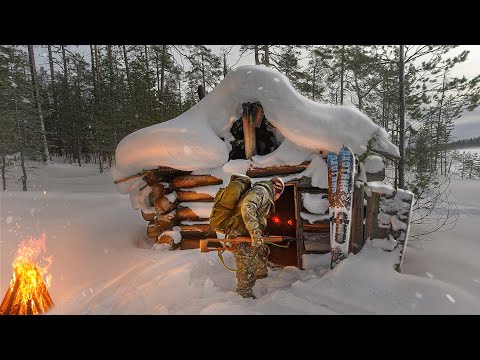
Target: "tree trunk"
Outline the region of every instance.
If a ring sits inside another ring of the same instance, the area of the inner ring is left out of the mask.
[[[122,45],[123,50],[125,67],[127,79],[127,83],[130,95],[131,97],[131,87],[130,74],[129,69],[127,52],[126,47],[125,45]]]
[[[362,111],[362,107],[363,103],[362,102],[363,96],[362,96],[360,88],[358,84],[358,79],[356,71],[354,71],[355,91],[356,90],[358,101],[358,108],[361,112]]]
[[[202,84],[204,89],[206,90],[206,85],[205,70],[204,57],[202,52],[201,56],[202,68]]]
[[[162,51],[161,70],[161,85],[160,89],[161,99],[163,99],[163,96],[165,88],[165,75],[166,57],[166,45],[162,45]]]
[[[80,111],[81,114],[82,110],[82,97],[80,91],[80,87],[81,71],[80,62],[78,62],[77,71],[77,81],[78,79],[77,85],[77,89],[78,107]],[[75,121],[73,124],[73,131],[75,135],[75,146],[77,150],[77,154],[78,166],[82,167],[82,163],[80,161],[80,142],[77,129],[77,125]]]
[[[399,75],[399,119],[400,123],[399,144],[400,157],[398,169],[398,185],[401,189],[405,189],[405,178],[404,180],[405,170],[404,166],[405,158],[405,95],[404,72],[404,45],[400,45]]]
[[[66,46],[62,45],[62,52],[64,67],[64,75],[65,89],[67,101],[67,108],[71,111],[72,121],[72,125],[74,133],[74,141],[76,145],[74,150],[76,154],[78,160],[79,166],[81,166],[80,153],[78,143],[78,136],[77,132],[76,125],[75,113],[74,113],[70,99],[69,89],[68,70],[68,65],[66,56],[65,47]]]
[[[340,98],[340,105],[343,105],[344,93],[344,55],[344,51],[345,45],[342,45],[341,58],[341,75],[340,73],[341,79]]]
[[[148,98],[149,86],[149,79],[148,75],[149,71],[148,60],[148,46],[144,44],[145,58],[145,68],[146,68],[144,80],[145,84],[144,92],[145,110],[145,119],[148,119],[150,106]]]
[[[156,50],[155,52],[155,61],[156,69],[157,87],[157,92],[159,101],[161,102],[161,98],[162,96],[160,88],[160,74],[159,63],[158,54]]]
[[[315,59],[315,64],[313,70],[312,87],[312,100],[315,101],[315,93],[316,77],[316,67],[317,63]]]
[[[95,122],[98,122],[98,112],[99,100],[98,87],[99,85],[97,81],[97,70],[98,64],[96,61],[96,46],[90,45],[91,59],[91,67],[93,83],[94,91],[94,103],[95,101],[94,110]],[[96,134],[96,143],[97,151],[100,151],[99,138],[98,134]],[[102,173],[103,169],[101,159],[99,156],[99,172]],[[96,163],[96,156],[94,156],[94,163]]]
[[[23,191],[27,191],[27,175],[25,166],[24,161],[24,155],[23,151],[24,145],[24,140],[23,133],[20,122],[18,114],[17,96],[15,91],[14,95],[15,99],[15,119],[16,119],[18,135],[21,143],[20,150],[20,156],[21,166],[23,174],[22,178],[22,189]]]
[[[258,45],[254,45],[254,52],[255,60],[255,64],[258,65],[260,64],[259,57],[259,50]]]
[[[94,50],[93,45],[90,45],[91,59],[91,66],[92,76],[94,91],[94,100],[96,105],[98,105],[98,92],[97,94],[98,88],[97,90],[98,86],[96,76],[96,70]]]
[[[110,93],[111,101],[113,101],[113,97],[114,81],[113,61],[112,54],[111,45],[107,45],[107,49],[109,66],[110,83],[109,90],[110,88]]]
[[[28,51],[30,64],[31,76],[33,92],[34,101],[36,106],[40,122],[41,134],[43,145],[43,153],[42,155],[44,164],[48,161],[50,157],[48,147],[44,122],[41,106],[41,101],[38,95],[38,86],[36,76],[35,56],[34,53],[33,45],[28,45]]]
[[[223,58],[224,62],[223,73],[224,79],[227,73],[227,68],[226,55],[224,52],[223,56],[224,60]]]
[[[444,74],[442,88],[442,95],[440,101],[438,114],[437,125],[436,133],[435,148],[435,153],[434,168],[437,169],[437,165],[439,156],[440,149],[439,151],[440,145],[439,147],[440,142],[441,132],[441,127],[442,111],[444,99],[445,92],[445,88],[446,70],[444,70]]]
[[[204,98],[206,94],[205,93],[205,87],[204,89],[203,85],[199,85],[197,90],[199,98],[201,101]]]
[[[6,178],[5,174],[6,166],[6,161],[5,156],[2,155],[2,166],[1,168],[3,191],[6,191]]]
[[[55,84],[55,80],[54,65],[52,53],[51,45],[48,45],[48,53],[49,59],[50,73],[52,92],[53,101],[54,105],[54,110],[56,114],[58,111],[58,107],[56,95]]]
[[[182,109],[182,102],[181,85],[181,80],[180,75],[179,73],[177,77],[178,83],[179,98],[179,102],[180,112]]]
[[[269,57],[269,45],[264,45],[264,64],[268,67],[270,66]]]

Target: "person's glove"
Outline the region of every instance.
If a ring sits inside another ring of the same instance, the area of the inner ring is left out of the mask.
[[[252,241],[252,246],[255,248],[263,245],[263,238],[260,232],[261,231],[254,231],[254,232],[251,237]]]

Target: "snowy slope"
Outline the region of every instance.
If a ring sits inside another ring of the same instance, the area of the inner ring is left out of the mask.
[[[329,272],[330,254],[304,256],[305,271],[290,267],[282,269],[269,269],[269,277],[258,281],[253,290],[259,299],[243,299],[234,292],[236,283],[234,274],[224,269],[215,253],[201,253],[197,250],[172,251],[164,250],[151,250],[151,241],[145,238],[146,223],[138,213],[133,215],[126,195],[117,193],[109,172],[99,175],[96,168],[87,165],[80,168],[74,165],[53,164],[44,169],[40,164],[30,183],[32,190],[27,192],[11,191],[0,194],[0,296],[4,296],[12,274],[11,264],[17,245],[27,237],[46,231],[47,256],[53,255],[51,295],[56,305],[52,314],[396,314],[480,314],[480,301],[463,288],[462,279],[478,286],[472,279],[480,280],[479,262],[475,260],[479,251],[474,227],[469,227],[470,235],[465,232],[464,249],[456,255],[450,251],[456,244],[448,241],[435,252],[424,251],[424,259],[430,260],[425,264],[417,264],[423,277],[396,273],[392,268],[394,254],[368,245],[357,255],[351,256],[333,270]],[[471,220],[479,221],[480,206],[472,202]],[[233,256],[227,252],[225,257],[227,265],[234,266]],[[436,275],[451,284],[425,276],[425,271]],[[408,252],[406,259],[413,261],[414,257]],[[451,277],[442,277],[440,269]]]
[[[241,103],[258,101],[262,104],[266,117],[290,143],[279,147],[274,155],[270,154],[264,159],[257,157],[256,161],[263,166],[275,165],[284,162],[294,150],[297,162],[320,150],[337,151],[344,145],[349,146],[356,154],[362,154],[366,149],[367,143],[375,133],[378,138],[372,147],[398,156],[398,148],[389,141],[386,131],[374,123],[365,115],[353,107],[320,104],[310,100],[297,92],[290,83],[287,77],[275,70],[262,66],[240,66],[231,71],[227,75],[205,98],[183,114],[166,122],[141,129],[125,137],[118,145],[116,151],[117,166],[113,173],[116,180],[149,169],[164,166],[190,171],[221,166],[227,161],[230,148],[230,142],[233,138],[229,131],[232,125],[242,114]]]

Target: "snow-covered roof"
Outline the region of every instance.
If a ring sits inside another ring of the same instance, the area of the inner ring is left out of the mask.
[[[252,162],[264,167],[297,161],[319,151],[339,151],[343,145],[349,146],[356,154],[365,153],[368,141],[376,134],[376,140],[373,145],[373,149],[398,156],[399,152],[397,147],[389,141],[386,131],[354,107],[320,104],[310,100],[299,93],[294,89],[287,77],[276,70],[260,65],[250,65],[239,67],[229,72],[223,80],[203,99],[187,111],[174,119],[138,130],[125,137],[118,145],[116,151],[116,167],[112,172],[115,180],[147,170],[163,166],[189,171],[219,167],[227,162],[231,148],[230,141],[234,139],[230,131],[233,123],[242,116],[242,102],[261,102],[266,117],[285,138],[283,145],[269,155],[253,157]]]

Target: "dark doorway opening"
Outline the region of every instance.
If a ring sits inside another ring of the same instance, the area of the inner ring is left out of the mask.
[[[295,238],[296,236],[296,225],[295,192],[295,186],[287,185],[282,195],[275,203],[275,212],[271,214],[267,222],[265,233],[271,236],[279,236]]]

